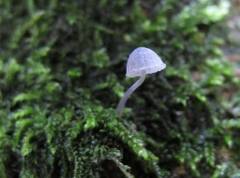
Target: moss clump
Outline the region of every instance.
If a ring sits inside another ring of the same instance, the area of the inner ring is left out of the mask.
[[[239,104],[239,80],[235,78],[231,66],[224,59],[220,49],[223,42],[218,32],[229,7],[228,1],[222,0],[218,2],[209,0],[187,1],[167,0],[163,1],[117,0],[59,1],[55,0],[45,1],[36,1],[30,0],[23,2],[12,0],[1,0],[0,5],[0,160],[0,178],[67,178],[71,177],[78,178],[98,177],[131,178],[161,177],[188,178],[203,177],[222,178],[239,177],[239,150],[240,144],[238,137],[240,121]],[[152,48],[160,54],[168,66],[163,74],[158,74],[148,79],[129,102],[132,109],[128,108],[121,119],[116,117],[114,109],[125,89],[131,82],[124,78],[125,64],[128,53],[138,46],[146,46]]]

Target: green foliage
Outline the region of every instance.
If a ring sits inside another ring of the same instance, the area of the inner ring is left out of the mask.
[[[24,2],[13,0],[0,0],[0,163],[0,178],[7,178],[54,178],[91,178],[106,177],[123,178],[172,177],[196,178],[200,177],[223,178],[239,177],[240,145],[238,137],[240,125],[239,90],[239,80],[235,77],[231,66],[223,57],[220,46],[225,42],[218,35],[220,24],[229,11],[229,4],[227,0],[216,1],[212,0],[190,0],[186,1],[168,0],[134,1],[121,0],[115,1],[109,0],[67,1],[49,0],[38,1],[28,0]],[[117,103],[132,80],[126,80],[124,76],[127,55],[137,46],[148,46],[158,52],[167,64],[166,70],[160,74],[149,77],[128,103],[129,105],[121,119],[114,114]]]

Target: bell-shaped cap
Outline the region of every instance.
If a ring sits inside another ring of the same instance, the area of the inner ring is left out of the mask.
[[[144,74],[150,74],[155,73],[162,70],[166,67],[166,65],[156,53],[152,50],[148,48],[144,47],[138,47],[129,55],[127,63],[127,69],[126,76],[129,77],[134,77],[141,76]]]

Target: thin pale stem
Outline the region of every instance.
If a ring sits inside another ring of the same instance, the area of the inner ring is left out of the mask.
[[[131,87],[127,90],[122,98],[118,104],[116,111],[118,116],[121,117],[122,113],[128,99],[133,92],[144,82],[146,75],[147,74],[143,74]]]

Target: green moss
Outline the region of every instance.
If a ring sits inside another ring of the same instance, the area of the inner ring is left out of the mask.
[[[230,178],[239,176],[239,154],[240,143],[238,138],[239,128],[239,108],[240,98],[238,93],[240,81],[235,76],[231,65],[224,59],[221,49],[224,42],[220,34],[221,24],[229,9],[229,3],[224,0],[217,2],[213,0],[181,1],[173,0],[131,1],[123,0],[113,1],[109,0],[67,1],[36,1],[30,0],[23,2],[12,0],[1,0],[0,5],[0,122],[0,178],[19,178],[66,178],[73,177],[77,178],[112,177],[117,178],[176,177],[195,178],[199,177]],[[116,116],[115,107],[127,88],[134,79],[125,80],[125,67],[128,54],[137,46],[148,46],[160,54],[167,67],[162,73],[151,76],[132,97],[121,119]]]

